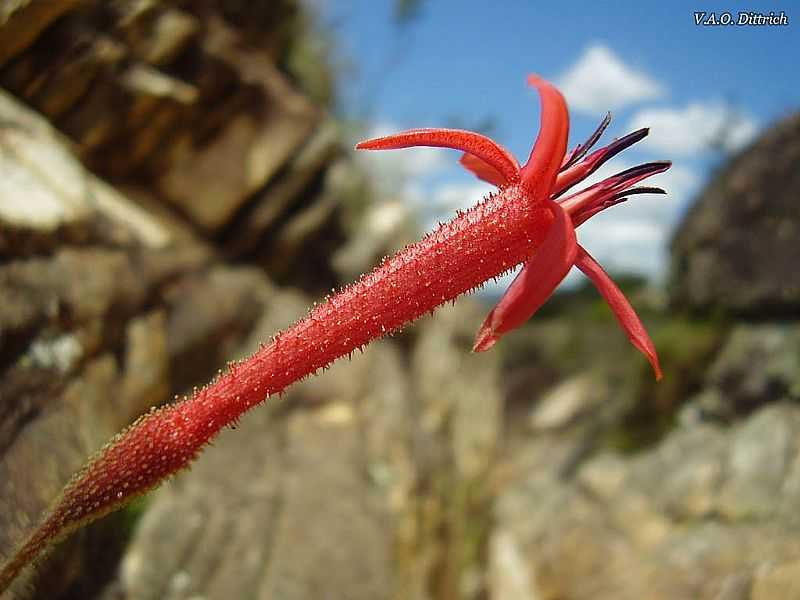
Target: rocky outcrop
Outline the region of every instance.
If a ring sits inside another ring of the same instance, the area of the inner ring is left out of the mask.
[[[631,458],[604,452],[584,463],[572,480],[559,479],[557,466],[571,445],[563,437],[541,436],[515,458],[513,466],[520,478],[503,493],[496,506],[497,525],[490,538],[491,598],[641,598],[776,599],[793,597],[787,590],[798,590],[799,526],[796,510],[800,455],[800,412],[795,405],[779,403],[762,409],[747,421],[731,428],[699,422],[686,423],[653,449]]]
[[[300,283],[316,291],[328,289],[338,281],[328,258],[342,242],[342,179],[357,179],[343,155],[339,132],[323,106],[299,90],[322,85],[309,77],[325,78],[322,68],[286,70],[312,33],[303,33],[304,17],[296,2],[208,3],[176,3],[165,1],[78,2],[62,0],[55,2],[8,2],[0,4],[0,36],[4,41],[0,59],[0,85],[39,111],[72,140],[81,162],[142,204],[162,204],[205,238],[216,242],[228,257],[255,259],[279,279],[288,280],[301,263],[308,275]],[[333,165],[347,176],[328,174]]]
[[[703,311],[713,310],[761,317],[800,314],[800,282],[794,259],[800,254],[800,205],[797,201],[800,185],[800,116],[796,113],[773,126],[752,145],[722,167],[691,208],[672,242],[671,289],[675,305]]]
[[[766,404],[778,402],[795,403],[800,401],[800,325],[795,321],[753,324],[739,323],[729,333],[706,373],[702,390],[689,408],[697,411],[697,417],[727,422],[731,422]]]
[[[637,381],[630,370],[619,380],[610,368],[582,370],[536,396],[535,404],[506,447],[499,470],[505,473],[494,504],[494,519],[487,553],[490,598],[615,598],[776,599],[792,596],[800,584],[796,567],[800,554],[800,521],[795,510],[800,460],[800,416],[797,375],[800,370],[796,322],[738,324],[709,347],[702,332],[692,341],[686,325],[680,327],[683,351],[694,346],[695,357],[705,357],[699,391],[680,401],[667,429],[653,436],[654,424],[675,389],[669,379],[690,379],[677,369],[687,359],[662,344],[665,379],[656,389]],[[656,335],[677,325],[668,323],[655,329]],[[652,435],[643,446],[642,432]],[[545,321],[537,329],[548,331]]]

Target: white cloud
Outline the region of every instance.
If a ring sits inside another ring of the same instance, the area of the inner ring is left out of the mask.
[[[466,209],[476,204],[490,193],[496,189],[494,185],[479,181],[465,183],[447,183],[439,185],[434,189],[433,196],[434,204],[436,208],[452,212],[457,209]]]
[[[598,44],[588,47],[579,59],[558,80],[558,84],[572,109],[592,114],[617,109],[635,102],[655,99],[663,95],[664,90],[662,85],[645,74],[627,65],[606,46]]]
[[[468,210],[497,188],[489,184],[480,181],[460,182],[455,181],[438,184],[430,188],[422,188],[416,185],[409,186],[407,190],[406,199],[419,216],[424,230],[429,231],[435,228],[439,223],[448,221],[454,217],[456,210]]]
[[[760,128],[751,116],[734,112],[722,102],[712,102],[692,102],[682,108],[652,108],[642,109],[633,116],[629,125],[631,130],[650,126],[650,135],[642,141],[642,146],[674,155],[689,156],[712,150],[715,146],[726,151],[735,151],[750,142]]]

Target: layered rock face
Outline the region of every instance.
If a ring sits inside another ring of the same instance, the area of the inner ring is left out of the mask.
[[[81,162],[141,203],[163,204],[204,238],[214,241],[227,257],[244,257],[264,264],[276,277],[287,279],[302,263],[307,285],[321,291],[336,282],[327,258],[342,241],[340,201],[355,178],[343,157],[340,134],[320,103],[300,91],[297,85],[318,88],[325,84],[323,68],[298,82],[281,69],[311,34],[301,37],[303,14],[294,1],[242,3],[121,1],[117,2],[3,2],[0,25],[3,47],[0,57],[0,86],[34,108],[69,137]]]

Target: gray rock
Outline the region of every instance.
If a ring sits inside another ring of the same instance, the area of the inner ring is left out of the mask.
[[[757,571],[754,579],[750,599],[755,600],[776,600],[800,597],[800,561],[794,560],[775,564],[764,563]]]
[[[570,425],[587,412],[603,401],[604,397],[602,392],[603,382],[591,373],[584,373],[566,380],[550,390],[540,399],[530,415],[530,425],[535,430],[559,429]]]
[[[800,114],[794,114],[774,125],[753,144],[734,158],[713,179],[687,214],[672,242],[671,290],[674,302],[690,308],[704,310],[712,309],[763,316],[767,314],[798,314],[800,310],[800,282],[793,259],[800,253],[800,207],[796,201],[800,183]]]
[[[731,420],[742,414],[746,414],[761,405],[773,402],[800,400],[800,327],[795,323],[786,321],[777,323],[741,324],[734,327],[725,340],[707,372],[703,392],[695,399],[695,403],[707,417],[725,420]]]
[[[540,455],[536,470],[518,469],[518,476],[500,495],[495,506],[496,528],[490,547],[491,597],[503,598],[509,589],[516,589],[515,597],[624,598],[790,598],[799,582],[793,560],[800,555],[796,516],[796,471],[800,453],[800,409],[790,404],[773,404],[758,411],[742,423],[728,428],[696,422],[675,430],[658,445],[631,458],[604,453],[588,460],[573,479],[560,480],[552,449],[569,443],[569,434],[563,432],[557,440],[529,440],[527,452]]]

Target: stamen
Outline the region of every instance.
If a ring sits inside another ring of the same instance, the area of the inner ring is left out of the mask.
[[[582,159],[597,142],[603,134],[611,122],[612,118],[610,112],[607,112],[605,116],[597,128],[583,144],[578,144],[568,156],[561,168],[561,172],[565,170]]]
[[[627,148],[640,141],[649,134],[649,128],[642,128],[614,141],[606,147],[597,150],[582,161],[559,173],[554,187],[555,191],[552,197],[556,199],[573,186],[583,180],[594,172],[607,161]]]

